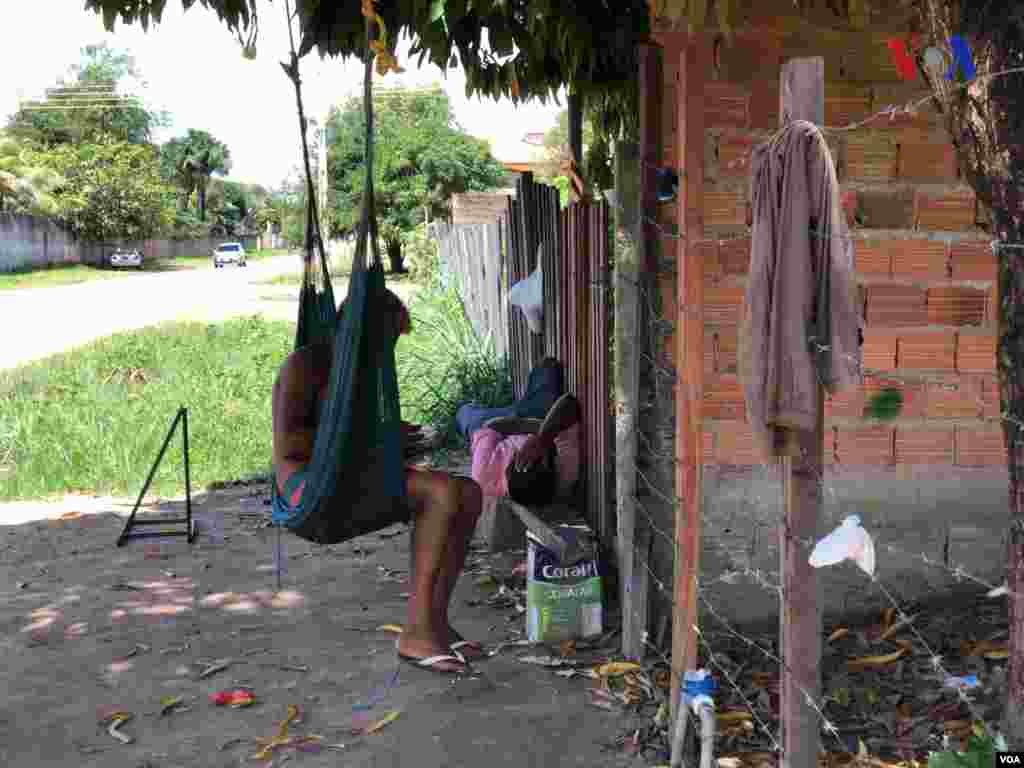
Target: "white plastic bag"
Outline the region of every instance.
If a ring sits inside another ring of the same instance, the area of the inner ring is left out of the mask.
[[[539,334],[543,332],[543,277],[541,267],[540,248],[539,246],[537,267],[530,276],[516,283],[509,291],[509,302],[523,311],[529,328],[532,333]]]
[[[875,554],[873,541],[865,529],[861,527],[860,516],[852,515],[846,518],[840,526],[817,543],[809,559],[809,564],[816,568],[835,564],[850,558],[869,576],[873,576],[875,569]]]

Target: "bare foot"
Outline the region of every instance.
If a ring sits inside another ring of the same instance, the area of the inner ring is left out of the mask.
[[[399,656],[407,661],[418,662],[431,657],[453,655],[449,647],[429,637],[423,638],[406,632],[400,637],[397,648]],[[465,664],[453,659],[444,659],[431,664],[427,668],[435,671],[451,673],[458,673],[466,670]]]

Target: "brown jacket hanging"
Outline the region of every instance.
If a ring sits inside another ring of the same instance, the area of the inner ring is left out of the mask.
[[[751,189],[753,221],[751,264],[739,335],[739,368],[750,425],[767,458],[777,458],[785,453],[787,429],[814,430],[817,420],[817,385],[820,381],[829,394],[861,381],[860,322],[853,271],[853,249],[840,203],[838,182],[831,154],[821,131],[811,122],[796,121],[788,125],[771,141],[756,148],[753,155]]]

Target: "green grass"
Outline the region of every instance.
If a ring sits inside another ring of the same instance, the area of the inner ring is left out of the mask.
[[[179,406],[188,406],[192,488],[265,474],[271,463],[271,389],[278,367],[292,348],[295,325],[255,316],[218,324],[172,323],[139,331],[119,334],[74,351],[0,373],[0,500],[31,499],[76,492],[132,496],[138,493]],[[478,339],[466,319],[458,294],[433,287],[420,288],[407,281],[391,287],[409,303],[414,332],[400,341],[396,351],[404,419],[432,425],[448,435],[448,447],[458,446],[453,417],[458,406],[470,400],[487,405],[503,405],[513,401],[509,371],[495,359],[491,346]],[[181,444],[179,436],[171,444],[151,487],[151,493],[165,496],[183,493]]]
[[[7,273],[0,273],[0,290],[5,290],[77,284],[90,281],[117,278],[125,278],[142,273],[166,272],[208,267],[212,266],[211,257],[207,254],[181,257],[175,259],[152,262],[145,262],[141,270],[129,269],[106,269],[84,264],[56,265],[40,269]],[[275,249],[257,251],[247,254],[248,261],[256,261],[265,258],[287,254],[286,250]]]
[[[179,406],[189,407],[191,475],[194,489],[218,481],[237,479],[268,471],[271,454],[270,394],[276,371],[293,344],[294,324],[245,317],[214,326],[200,323],[171,324],[137,332],[116,335],[79,350],[0,374],[0,499],[38,498],[74,491],[130,496],[138,493]],[[163,495],[180,493],[183,488],[180,437],[171,443],[151,491]]]

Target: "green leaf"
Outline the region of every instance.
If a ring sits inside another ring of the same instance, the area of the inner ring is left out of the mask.
[[[429,19],[430,23],[433,23],[440,19],[444,16],[446,0],[431,0]]]

